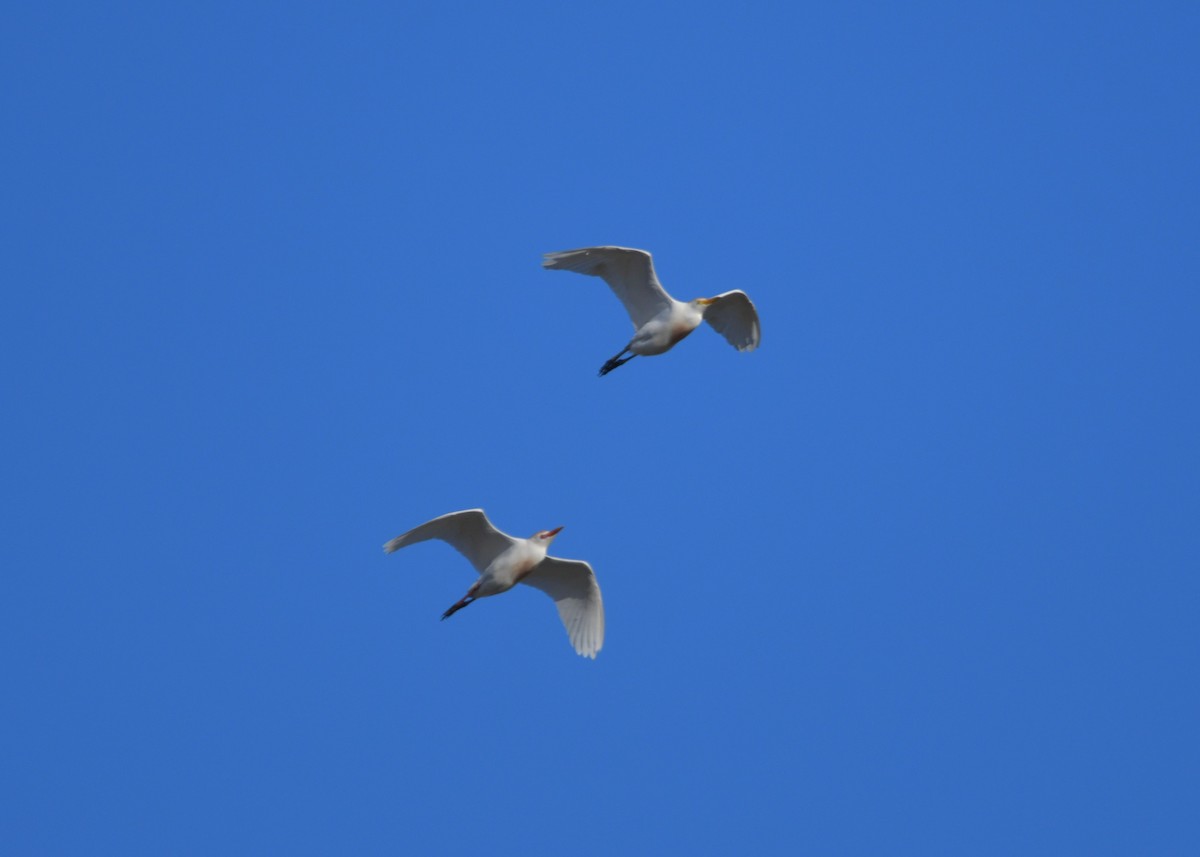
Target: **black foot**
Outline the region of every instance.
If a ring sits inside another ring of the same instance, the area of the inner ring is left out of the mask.
[[[631,355],[623,359],[618,359],[620,355],[610,359],[602,366],[598,373],[601,377],[607,374],[616,368],[633,359],[635,355]]]
[[[443,621],[459,610],[467,606],[476,599],[473,597],[465,597],[453,605],[444,613],[441,618]]]

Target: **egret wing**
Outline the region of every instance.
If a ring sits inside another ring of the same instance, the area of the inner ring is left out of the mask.
[[[548,556],[521,582],[539,589],[549,595],[556,603],[561,620],[566,628],[571,644],[579,655],[593,659],[603,646],[605,621],[601,593],[592,568],[586,561],[562,559]]]
[[[623,304],[635,328],[640,328],[670,305],[672,300],[657,279],[654,269],[651,254],[642,250],[610,246],[600,246],[544,254],[543,267],[547,269],[572,271],[583,274],[601,277]]]
[[[384,545],[384,552],[392,553],[403,547],[431,539],[438,539],[447,542],[471,562],[478,573],[482,573],[496,557],[515,542],[513,538],[495,528],[480,508],[449,513],[431,520],[391,540]]]
[[[755,306],[747,295],[738,289],[717,296],[712,304],[708,305],[704,314],[704,319],[733,346],[740,351],[751,351],[758,347],[760,339],[760,328],[758,315]]]

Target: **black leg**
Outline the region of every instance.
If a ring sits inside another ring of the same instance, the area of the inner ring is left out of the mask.
[[[629,352],[628,346],[605,363],[599,371],[599,376],[603,376],[632,359],[637,355],[632,354],[624,359],[620,359],[623,355]]]
[[[475,598],[471,596],[466,596],[450,607],[441,617],[443,621],[456,612],[473,602]]]

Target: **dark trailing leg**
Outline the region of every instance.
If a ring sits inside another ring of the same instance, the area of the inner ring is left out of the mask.
[[[625,348],[620,352],[604,364],[599,371],[599,376],[603,376],[632,359],[637,355],[632,354],[628,357],[621,359],[622,355],[628,353],[629,349]]]
[[[472,596],[466,596],[450,607],[442,616],[442,620],[445,620],[459,610],[467,606],[475,600],[477,600]]]

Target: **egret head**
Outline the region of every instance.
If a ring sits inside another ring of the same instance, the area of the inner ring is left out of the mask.
[[[703,311],[717,300],[716,298],[696,298],[690,302],[699,309]]]
[[[535,534],[533,538],[540,543],[547,545],[549,545],[563,528],[562,525],[552,530],[546,531],[541,531]]]

